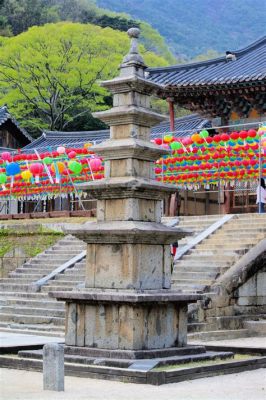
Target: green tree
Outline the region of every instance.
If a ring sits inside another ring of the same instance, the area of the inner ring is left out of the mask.
[[[126,14],[122,14],[116,13],[97,7],[94,0],[6,0],[0,4],[0,35],[7,36],[16,35],[25,31],[30,27],[35,25],[39,26],[50,22],[67,21],[87,23],[91,23],[103,27],[110,27],[117,30],[125,31],[134,26],[140,27],[142,32],[141,41],[148,50],[153,51],[167,60],[170,64],[176,63],[176,59],[172,55],[160,34],[147,23],[135,20]]]
[[[53,22],[58,20],[59,18],[57,14],[53,13],[54,7],[52,7],[54,2],[53,0],[5,0],[1,8],[1,15],[5,18],[7,26],[10,28],[15,35],[27,30],[30,27],[34,25],[40,25],[47,22]]]
[[[31,28],[26,32],[15,37],[7,38],[0,42],[0,103],[6,103],[10,110],[21,123],[32,132],[42,129],[59,130],[65,130],[74,125],[78,128],[76,121],[84,121],[84,115],[90,120],[92,111],[106,109],[110,103],[108,92],[99,85],[99,80],[109,79],[117,75],[117,68],[129,48],[129,40],[126,34],[109,28],[101,28],[91,24],[58,23]],[[146,52],[142,45],[141,50],[144,55],[146,63],[151,66],[168,64],[164,59],[150,52]]]

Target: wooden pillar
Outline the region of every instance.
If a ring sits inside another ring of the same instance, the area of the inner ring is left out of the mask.
[[[175,131],[175,119],[174,104],[173,99],[169,98],[167,99],[169,107],[170,124],[170,131],[173,132]]]

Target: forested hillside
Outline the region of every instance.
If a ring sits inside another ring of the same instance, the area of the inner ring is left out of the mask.
[[[266,34],[266,0],[163,0],[125,0],[121,1],[113,0],[96,0],[98,5],[114,11],[128,13],[131,17],[146,21],[159,31],[166,40],[172,51],[176,54],[193,57],[201,53],[206,53],[208,49],[212,49],[221,52],[228,50],[235,50],[245,46],[260,37]]]
[[[79,22],[84,24],[89,23],[103,27],[110,27],[116,30],[122,31],[126,31],[133,26],[137,26],[141,28],[142,33],[141,40],[147,50],[152,51],[162,56],[170,63],[174,63],[176,60],[169,50],[162,36],[146,22],[134,20],[126,15],[98,8],[94,0],[0,0],[0,36],[10,36],[17,35],[25,31],[30,27],[35,25],[39,26],[48,23],[55,23],[61,21],[66,21]]]

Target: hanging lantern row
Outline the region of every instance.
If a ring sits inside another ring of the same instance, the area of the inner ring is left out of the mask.
[[[224,133],[210,137],[206,129],[194,134],[190,137],[182,138],[176,138],[169,134],[161,138],[154,139],[153,142],[164,148],[169,149],[169,155],[166,155],[156,162],[155,168],[156,180],[185,187],[191,184],[205,185],[212,184],[217,184],[222,182],[237,180],[249,180],[258,178],[260,170],[263,176],[266,176],[266,127],[262,127],[257,130],[252,129],[245,131]]]
[[[155,168],[156,180],[183,186],[194,184],[202,185],[212,183],[216,185],[218,181],[247,180],[258,178],[259,168],[264,176],[266,173],[266,127],[262,127],[257,130],[252,129],[247,131],[223,133],[210,138],[206,129],[189,137],[183,138],[176,138],[169,134],[163,137],[152,140],[156,144],[168,149],[169,154],[156,161]],[[96,156],[90,148],[92,144],[88,143],[81,148],[67,148],[63,146],[59,146],[56,151],[39,152],[35,149],[33,153],[23,153],[19,152],[15,154],[5,151],[0,156],[0,198],[15,198],[43,196],[60,196],[75,192],[77,184],[103,178],[104,163],[102,159]]]
[[[58,195],[62,196],[66,193],[73,193],[76,189],[74,185],[96,179],[102,179],[104,167],[102,159],[95,156],[93,152],[89,150],[90,144],[85,144],[83,148],[72,148],[68,149],[63,146],[59,146],[56,151],[45,152],[39,153],[35,150],[33,154],[29,153],[25,154],[20,153],[14,154],[7,152],[3,152],[0,156],[0,195],[0,199],[13,197],[18,198],[25,196],[29,198],[41,195]]]

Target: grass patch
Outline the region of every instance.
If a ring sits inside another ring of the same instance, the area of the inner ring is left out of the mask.
[[[46,249],[50,247],[57,242],[60,238],[65,235],[61,232],[57,232],[47,228],[40,227],[36,232],[27,232],[22,230],[18,232],[11,229],[0,229],[0,257],[3,257],[12,250],[18,248],[22,250],[27,258],[31,258],[42,252]]]
[[[0,257],[2,257],[9,252],[12,248],[12,247],[11,243],[1,243],[1,237],[0,240]]]
[[[7,226],[17,225],[18,223],[21,225],[36,225],[37,221],[40,224],[47,224],[52,223],[50,224],[59,223],[72,223],[76,224],[79,223],[92,222],[96,221],[96,217],[60,217],[56,218],[46,218],[30,219],[12,220],[8,220],[0,221],[0,224]]]
[[[250,355],[239,354],[235,354],[233,358],[227,359],[223,359],[205,360],[192,362],[177,364],[167,365],[158,367],[153,369],[152,371],[158,372],[163,371],[169,371],[179,369],[187,369],[197,367],[212,365],[216,365],[233,362],[234,361],[241,361],[254,358],[254,356]]]

